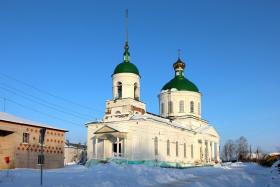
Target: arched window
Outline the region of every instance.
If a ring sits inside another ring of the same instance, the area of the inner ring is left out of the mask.
[[[168,113],[173,113],[173,103],[174,102],[170,101],[168,103]]]
[[[200,106],[200,102],[198,102],[198,115],[202,114],[201,113],[201,112],[200,109],[201,111]]]
[[[158,155],[158,137],[155,137],[154,142],[154,151],[155,155]]]
[[[176,155],[178,158],[179,154],[179,145],[177,140],[176,142]]]
[[[186,159],[186,143],[184,143],[184,156]]]
[[[192,100],[190,103],[190,113],[194,113],[194,102]]]
[[[135,100],[139,100],[138,86],[137,83],[134,83],[134,98]]]
[[[163,115],[165,111],[164,108],[164,103],[161,103],[161,114]]]
[[[170,153],[170,140],[167,140],[167,154],[169,157]]]
[[[180,113],[184,113],[184,101],[182,99],[179,103],[179,111]]]
[[[123,83],[119,82],[117,84],[117,98],[122,98],[122,84]]]

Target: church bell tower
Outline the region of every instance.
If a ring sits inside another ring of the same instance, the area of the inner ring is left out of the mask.
[[[106,109],[104,119],[105,121],[118,120],[122,120],[129,117],[134,114],[144,114],[146,111],[146,107],[144,103],[140,101],[140,76],[138,68],[132,63],[131,64],[130,56],[128,40],[128,14],[126,10],[126,39],[124,47],[123,62],[117,65],[112,75],[112,90],[113,94],[112,100],[108,100],[106,103]]]

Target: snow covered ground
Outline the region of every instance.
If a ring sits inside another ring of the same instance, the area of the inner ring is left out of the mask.
[[[147,186],[156,187],[168,187],[172,186],[177,187],[188,186],[210,187],[229,186],[241,186],[248,187],[252,186],[267,187],[273,187],[280,186],[280,174],[276,167],[268,168],[264,168],[255,164],[229,163],[230,164],[219,165],[212,167],[203,167],[184,169],[173,169],[149,167],[142,165],[129,165],[101,164],[88,168],[77,165],[73,165],[60,169],[52,169],[44,171],[44,187],[110,187],[114,186],[129,187]],[[0,171],[0,187],[34,187],[40,186],[40,174],[39,170],[31,169],[16,169],[14,170],[10,170],[8,178],[6,171]]]

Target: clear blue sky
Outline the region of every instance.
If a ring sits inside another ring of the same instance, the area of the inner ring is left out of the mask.
[[[272,0],[196,1],[68,1],[26,1],[0,0],[0,110],[4,109],[3,98],[6,98],[6,112],[69,130],[68,138],[73,141],[86,142],[86,133],[85,122],[91,119],[102,118],[105,106],[105,100],[112,97],[111,75],[116,65],[121,62],[125,37],[124,30],[124,9],[129,8],[129,40],[132,63],[136,64],[141,74],[141,100],[147,104],[148,111],[158,113],[158,95],[163,85],[174,76],[172,65],[176,60],[178,47],[182,50],[182,58],[187,64],[185,75],[196,84],[202,93],[202,116],[216,127],[221,136],[222,143],[229,138],[235,139],[242,135],[253,145],[269,151],[280,145],[279,139],[280,93],[280,1]],[[71,103],[66,100],[81,104],[83,107]],[[46,91],[50,94],[36,90],[32,87]],[[49,95],[53,94],[61,98]]]

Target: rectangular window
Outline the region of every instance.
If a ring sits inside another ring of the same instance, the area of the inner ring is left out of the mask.
[[[25,143],[29,143],[29,133],[23,133],[23,141],[21,142]]]
[[[163,115],[165,111],[164,110],[164,103],[161,103],[161,114]]]
[[[171,141],[167,140],[167,154],[169,157],[170,153],[170,142]]]
[[[179,104],[179,111],[180,113],[184,113],[184,101],[180,101]]]
[[[169,101],[168,104],[168,111],[169,113],[173,113],[173,102]]]
[[[176,143],[176,155],[178,158],[179,154],[179,145],[177,141]]]
[[[184,143],[184,156],[186,159],[186,143]]]
[[[155,150],[154,148],[155,155],[158,155],[158,139],[159,138],[155,137],[154,144]]]
[[[190,103],[190,113],[194,113],[194,102],[192,100]]]
[[[195,157],[194,156],[194,147],[192,143],[191,145],[191,158]]]

